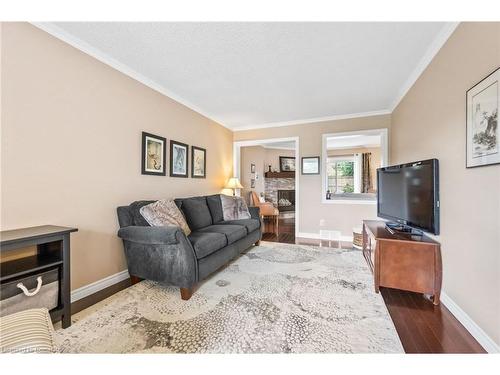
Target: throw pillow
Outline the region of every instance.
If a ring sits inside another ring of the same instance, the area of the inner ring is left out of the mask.
[[[141,207],[140,213],[151,226],[179,226],[187,236],[191,233],[191,231],[182,213],[175,203],[173,199],[163,199]]]
[[[248,208],[244,200],[240,197],[233,196],[229,196],[222,194],[220,195],[221,201],[224,221],[234,220],[247,219],[251,218]]]

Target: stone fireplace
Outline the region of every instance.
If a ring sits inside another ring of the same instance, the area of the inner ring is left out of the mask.
[[[265,200],[273,203],[277,207],[281,210],[281,205],[279,204],[278,191],[288,192],[289,193],[281,193],[287,195],[283,198],[289,200],[292,204],[292,208],[288,205],[289,208],[288,211],[295,211],[295,178],[287,178],[265,177]],[[290,192],[293,192],[293,196],[290,200],[291,193]],[[284,203],[286,201],[281,201]]]

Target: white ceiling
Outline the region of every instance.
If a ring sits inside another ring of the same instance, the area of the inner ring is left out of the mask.
[[[454,28],[445,23],[334,23],[167,23],[79,22],[43,24],[36,25],[186,105],[232,129],[237,129],[313,121],[339,117],[351,117],[373,113],[388,113],[439,49]]]
[[[331,136],[327,138],[327,149],[345,149],[367,147],[380,147],[381,143],[381,135],[365,135],[361,134],[359,135]]]
[[[295,149],[295,141],[280,141],[276,142],[265,142],[261,145],[265,148],[274,149],[293,150]]]

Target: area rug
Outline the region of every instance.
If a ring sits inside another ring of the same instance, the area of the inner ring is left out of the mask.
[[[73,325],[69,328],[56,330],[56,340],[62,352],[75,353],[335,353],[393,353],[404,352],[401,343],[381,296],[374,292],[372,276],[359,250],[342,250],[320,247],[262,242],[261,246],[253,247],[201,284],[189,301],[181,300],[178,288],[147,281],[140,282],[73,316]]]

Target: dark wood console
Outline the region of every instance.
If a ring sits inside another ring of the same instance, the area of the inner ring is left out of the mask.
[[[71,324],[70,251],[70,233],[77,232],[78,228],[73,228],[49,225],[3,231],[0,232],[0,254],[3,255],[12,250],[20,249],[35,245],[37,246],[36,254],[7,261],[0,262],[0,284],[14,281],[22,277],[37,275],[41,272],[53,269],[58,269],[58,306],[50,311],[52,319],[62,319],[62,328],[68,328]]]
[[[402,233],[392,234],[386,227],[383,221],[364,220],[363,225],[363,254],[374,276],[375,291],[379,293],[379,287],[385,287],[421,293],[430,295],[434,304],[439,305],[442,280],[442,266],[440,244],[436,241],[426,236],[419,236]]]

